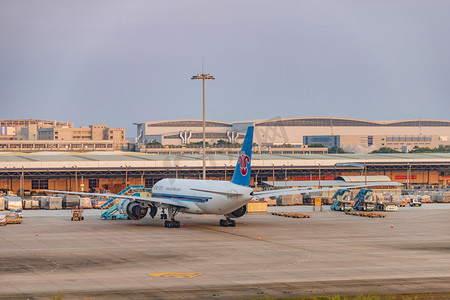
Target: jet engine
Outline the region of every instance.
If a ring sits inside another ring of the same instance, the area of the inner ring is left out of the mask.
[[[234,218],[238,218],[243,216],[247,211],[247,206],[245,205],[241,207],[231,213],[230,212],[230,217]]]
[[[133,220],[139,220],[145,217],[148,211],[149,206],[144,206],[140,204],[142,203],[136,202],[129,202],[126,206],[126,212],[129,218]]]

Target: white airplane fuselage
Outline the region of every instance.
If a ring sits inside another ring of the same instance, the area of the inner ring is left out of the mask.
[[[253,198],[252,194],[253,190],[250,187],[238,185],[228,181],[199,180],[189,179],[162,179],[153,186],[152,191],[152,197],[161,198],[176,199],[182,202],[189,207],[181,209],[182,212],[196,214],[228,214],[245,205]]]

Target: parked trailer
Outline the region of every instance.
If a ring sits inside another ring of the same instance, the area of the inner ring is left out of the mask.
[[[376,204],[376,210],[379,211],[398,211],[398,207],[397,203],[393,202],[381,202]]]

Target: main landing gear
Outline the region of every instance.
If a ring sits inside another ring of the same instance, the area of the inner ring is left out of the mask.
[[[227,227],[235,227],[236,225],[235,220],[232,220],[229,215],[225,215],[226,219],[221,219],[220,222],[220,226]]]
[[[175,220],[175,217],[178,212],[179,212],[179,208],[174,208],[170,206],[169,208],[168,206],[168,215],[164,213],[164,209],[161,214],[161,219],[163,219],[167,221],[164,222],[164,226],[168,228],[180,228],[180,222]],[[170,220],[167,220],[169,214]]]
[[[173,219],[171,220],[166,220],[164,224],[165,227],[170,228],[180,228],[180,222]]]

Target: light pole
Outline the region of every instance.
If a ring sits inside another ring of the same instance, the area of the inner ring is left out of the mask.
[[[225,167],[224,172],[225,173],[224,175],[224,179],[226,182],[227,178],[227,166],[228,165],[224,164]]]
[[[321,165],[322,164],[318,163],[319,169],[319,179],[318,183],[319,185],[318,187],[320,190],[321,186]]]
[[[78,192],[78,184],[77,180],[78,182],[77,175],[77,165],[74,165],[75,169],[75,192]]]
[[[412,164],[408,163],[407,176],[407,189],[409,190],[411,186],[410,182],[411,180],[411,165]]]
[[[285,188],[287,185],[287,169],[285,165],[283,165],[285,173]]]
[[[23,199],[24,195],[24,168],[22,165],[22,169],[20,181],[20,195]]]
[[[208,74],[202,73],[203,74],[199,74],[192,76],[191,80],[198,79],[202,79],[203,81],[203,180],[207,179],[206,178],[206,169],[205,162],[206,158],[205,135],[205,80],[209,79],[216,80],[213,76]]]
[[[273,162],[272,164],[272,169],[273,173],[272,171],[273,175],[273,190],[275,187],[275,182],[274,184],[275,180],[275,170]]]
[[[367,187],[367,161],[364,162],[364,168],[365,180],[365,184]]]

